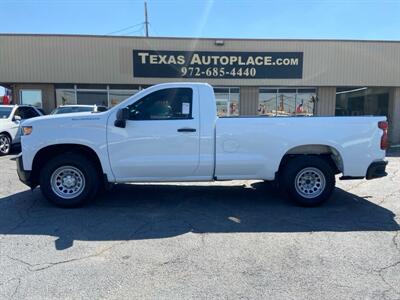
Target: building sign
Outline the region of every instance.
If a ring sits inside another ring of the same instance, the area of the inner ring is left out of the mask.
[[[134,77],[151,77],[174,78],[238,78],[242,79],[263,78],[275,79],[302,78],[303,56],[303,52],[220,52],[198,51],[193,52],[181,51],[159,51],[133,50],[133,73]]]

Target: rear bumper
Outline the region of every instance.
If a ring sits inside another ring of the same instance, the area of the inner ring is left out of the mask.
[[[22,182],[30,187],[33,187],[33,184],[31,178],[31,171],[28,171],[24,170],[22,156],[22,154],[19,154],[16,160],[17,168],[17,173],[20,180]]]
[[[386,168],[388,161],[378,161],[371,163],[367,171],[366,178],[367,180],[384,177],[385,176],[387,175]]]
[[[372,163],[371,163],[367,170],[366,176],[365,177],[361,176],[343,176],[338,179],[342,180],[347,180],[364,179],[364,178],[368,180],[383,177],[387,175],[386,168],[388,161],[377,161]]]

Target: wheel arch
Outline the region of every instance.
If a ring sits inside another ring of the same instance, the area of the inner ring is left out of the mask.
[[[8,136],[10,138],[10,142],[11,144],[13,140],[11,134],[7,131],[3,131],[1,132],[0,133],[0,134],[4,134]]]
[[[38,181],[34,184],[38,184],[41,169],[45,162],[59,155],[67,153],[77,153],[82,155],[91,160],[95,166],[100,175],[104,176],[103,166],[102,165],[99,157],[95,150],[88,146],[80,144],[70,144],[66,143],[62,144],[49,145],[39,150],[35,155],[32,162],[32,176],[33,180]]]
[[[330,165],[336,174],[343,172],[343,157],[340,152],[336,147],[330,145],[322,144],[303,144],[305,145],[300,145],[293,147],[286,152],[283,156],[280,162],[278,172],[279,172],[283,169],[290,159],[303,155],[308,155],[319,156],[326,160]]]

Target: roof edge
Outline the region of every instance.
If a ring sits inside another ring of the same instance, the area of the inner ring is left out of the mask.
[[[375,42],[384,43],[400,43],[400,40],[373,40],[351,39],[296,39],[262,38],[236,38],[214,37],[181,37],[165,36],[161,37],[157,36],[148,37],[140,36],[127,36],[105,35],[76,34],[53,34],[31,33],[0,33],[0,37],[3,36],[22,36],[55,37],[69,37],[92,38],[111,38],[134,39],[173,40],[186,40],[190,41],[199,40],[206,40],[213,41],[217,40],[232,41],[284,41],[291,42],[295,41],[306,42],[354,42],[377,43]]]

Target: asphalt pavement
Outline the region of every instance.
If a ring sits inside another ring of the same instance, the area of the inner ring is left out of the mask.
[[[257,181],[241,181],[210,183],[138,184],[117,185],[112,191],[103,194],[88,206],[78,209],[62,209],[51,206],[42,196],[38,188],[32,191],[18,181],[14,155],[0,157],[0,299],[7,299],[205,299],[400,299],[400,155],[395,153],[389,157],[388,176],[382,179],[338,182],[334,195],[324,206],[316,208],[302,208],[294,205],[275,191],[271,185]]]

